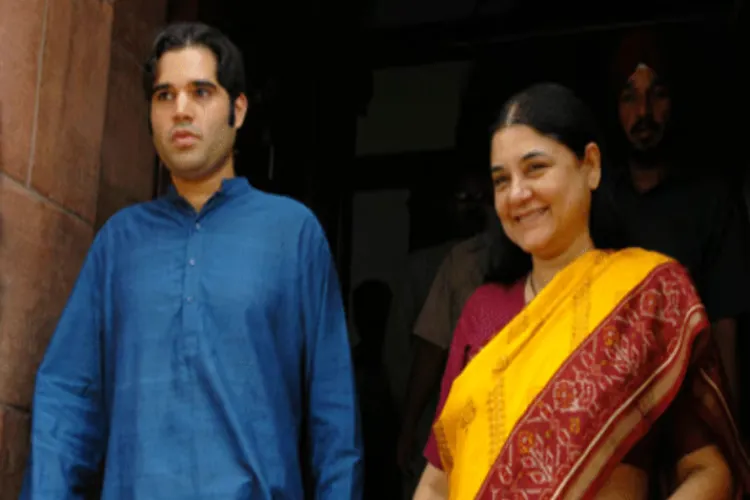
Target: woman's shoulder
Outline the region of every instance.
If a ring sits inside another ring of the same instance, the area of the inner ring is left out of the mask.
[[[454,336],[453,342],[463,347],[469,346],[469,352],[474,354],[523,309],[524,305],[524,282],[522,281],[507,286],[496,284],[486,284],[477,288],[464,305]]]
[[[641,266],[655,270],[664,270],[679,274],[688,277],[689,273],[685,267],[673,258],[667,255],[656,251],[648,250],[638,247],[631,247],[620,250],[608,252],[609,257],[613,260],[616,265],[631,269]]]
[[[682,295],[692,300],[698,297],[693,278],[687,268],[670,256],[657,252],[634,247],[617,251],[610,254],[621,271],[631,273],[635,271],[639,266],[643,266],[645,278],[643,283],[648,283],[647,289],[673,293],[678,291]]]
[[[479,286],[467,300],[467,306],[478,307],[489,305],[497,306],[499,301],[506,302],[520,300],[522,303],[524,298],[524,280],[520,280],[510,285],[504,285],[496,283],[489,283]]]
[[[513,284],[505,285],[490,283],[482,285],[476,289],[466,302],[461,315],[464,321],[469,321],[476,325],[488,324],[495,329],[499,324],[509,321],[519,313],[525,305],[524,288],[524,281],[521,280]]]

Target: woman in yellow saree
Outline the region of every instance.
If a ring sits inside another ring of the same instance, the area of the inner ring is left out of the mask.
[[[602,159],[597,131],[589,110],[571,91],[554,84],[535,85],[510,99],[493,128],[491,155],[496,210],[503,228],[503,241],[490,284],[480,287],[466,304],[454,336],[443,381],[437,419],[425,452],[428,462],[414,500],[648,498],[719,500],[739,495],[748,488],[748,462],[724,396],[722,372],[711,341],[706,313],[685,269],[667,256],[635,248],[621,249],[622,238],[600,184]]]

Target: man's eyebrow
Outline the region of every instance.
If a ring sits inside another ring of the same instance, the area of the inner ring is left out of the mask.
[[[152,92],[154,94],[161,91],[166,90],[170,88],[170,84],[166,83],[162,83],[160,84],[154,85]]]
[[[209,80],[194,80],[189,83],[189,86],[195,87],[210,88],[214,89],[219,88],[217,84]],[[172,85],[168,83],[162,83],[154,85],[153,90],[153,94],[161,91],[166,90],[172,87]]]
[[[211,81],[207,80],[195,80],[190,83],[190,84],[197,87],[204,87],[217,88],[217,84]]]

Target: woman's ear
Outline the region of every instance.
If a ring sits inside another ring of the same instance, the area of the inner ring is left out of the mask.
[[[599,146],[593,142],[587,145],[584,152],[584,157],[582,163],[587,170],[588,180],[587,178],[588,185],[591,190],[595,190],[598,188],[601,181],[601,152]]]

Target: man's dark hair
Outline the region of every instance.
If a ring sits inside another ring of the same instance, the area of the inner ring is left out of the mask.
[[[154,42],[151,53],[144,66],[143,73],[143,87],[146,98],[150,104],[152,97],[158,63],[161,58],[166,52],[194,46],[205,47],[213,53],[217,61],[217,79],[219,83],[227,92],[230,98],[230,112],[229,121],[230,125],[234,125],[235,119],[233,103],[242,93],[246,94],[246,82],[245,67],[242,53],[230,39],[216,28],[200,23],[181,23],[172,24],[163,29],[157,36]]]

